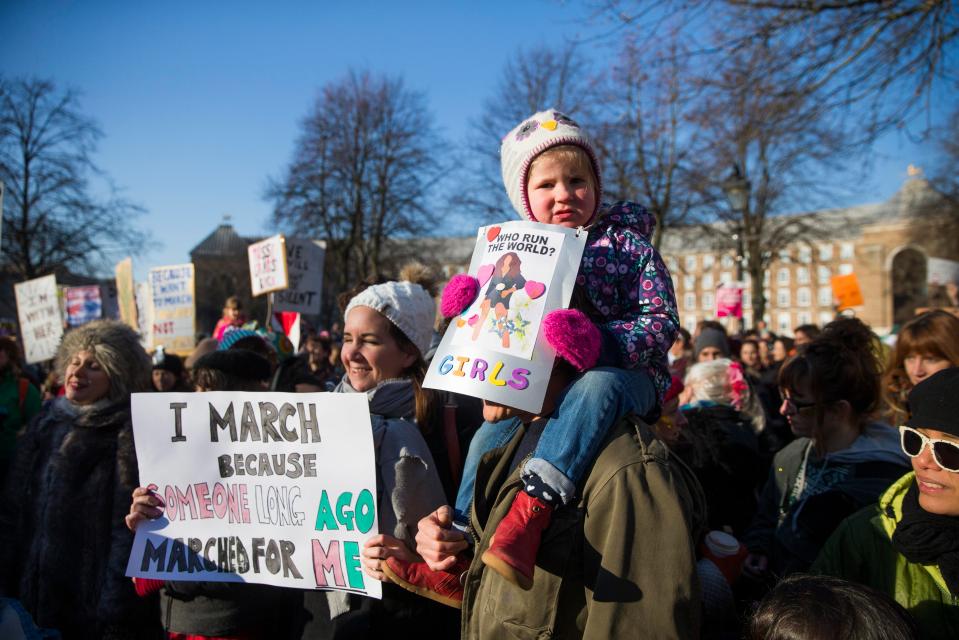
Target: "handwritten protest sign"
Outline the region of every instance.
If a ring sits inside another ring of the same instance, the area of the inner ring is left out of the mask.
[[[863,296],[857,279],[855,273],[832,276],[831,281],[831,286],[834,298],[838,303],[838,310],[842,310],[864,304]]]
[[[286,260],[289,288],[275,292],[273,310],[278,311],[286,311],[304,314],[319,314],[320,310],[325,254],[325,243],[317,240],[302,240],[286,237]]]
[[[65,293],[67,316],[68,324],[73,327],[77,327],[102,317],[102,303],[100,285],[87,285],[89,286],[70,287],[66,288]]]
[[[14,285],[19,320],[27,364],[41,362],[55,357],[63,331],[60,307],[55,276],[50,275],[20,283]]]
[[[586,233],[560,227],[524,222],[507,222],[480,229],[468,272],[480,282],[479,297],[458,317],[453,319],[432,361],[424,382],[427,387],[452,391],[490,400],[536,413],[541,409],[555,354],[539,331],[542,319],[547,312],[568,306],[586,239]]]
[[[150,288],[151,314],[150,332],[152,349],[163,346],[166,351],[186,355],[193,351],[195,340],[194,264],[181,265],[158,267],[150,270],[148,280]]]
[[[251,281],[252,295],[257,296],[262,294],[287,288],[288,284],[288,276],[286,258],[285,238],[281,235],[277,235],[248,246],[248,255]]]
[[[139,324],[133,271],[132,258],[128,257],[116,264],[115,275],[119,310],[121,320],[135,330],[139,330]]]
[[[365,394],[310,394],[211,392],[207,393],[134,394],[132,399],[133,427],[142,486],[153,485],[165,502],[163,517],[138,526],[126,575],[172,580],[258,583],[307,589],[335,589],[381,598],[380,583],[362,573],[359,553],[365,540],[378,533],[374,452],[368,402]]]
[[[743,288],[742,283],[722,283],[717,287],[716,298],[716,313],[717,317],[729,317],[742,318],[742,308]]]

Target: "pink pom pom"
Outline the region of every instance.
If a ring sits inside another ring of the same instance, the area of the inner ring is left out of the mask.
[[[587,370],[595,365],[600,353],[602,337],[599,330],[583,312],[573,309],[558,309],[547,314],[543,319],[542,328],[547,342],[554,348],[558,355],[571,364],[579,371]]]
[[[440,308],[443,318],[450,318],[460,314],[472,304],[479,292],[479,280],[467,274],[458,274],[452,277],[442,292]]]

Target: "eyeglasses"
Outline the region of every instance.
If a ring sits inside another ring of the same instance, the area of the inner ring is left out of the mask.
[[[901,438],[901,447],[906,454],[913,458],[919,456],[926,445],[930,445],[936,463],[943,469],[950,472],[959,473],[959,444],[949,440],[929,438],[915,429],[904,425],[899,427]]]

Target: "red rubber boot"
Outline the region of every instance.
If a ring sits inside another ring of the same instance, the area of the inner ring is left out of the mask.
[[[550,522],[553,507],[523,491],[518,491],[508,513],[499,523],[487,549],[482,556],[482,561],[507,579],[525,590],[532,588],[535,563],[543,532]]]
[[[390,556],[381,568],[392,582],[407,590],[440,603],[457,609],[461,608],[463,596],[463,585],[462,578],[471,565],[471,557],[458,557],[456,563],[447,571],[435,571],[429,568],[425,562],[416,562],[408,563]]]

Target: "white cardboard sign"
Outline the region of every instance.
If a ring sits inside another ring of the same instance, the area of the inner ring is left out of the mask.
[[[195,330],[194,264],[186,264],[153,268],[149,273],[149,286],[151,305],[151,311],[148,315],[150,323],[150,343],[152,348],[164,347],[166,351],[186,355],[193,351],[195,344]]]
[[[15,284],[14,287],[21,333],[23,338],[26,362],[30,364],[49,360],[55,357],[63,332],[61,311],[54,274],[43,277]]]
[[[262,294],[287,288],[288,284],[288,276],[286,258],[285,239],[283,235],[277,235],[249,245],[248,252],[252,294],[254,297]]]
[[[479,397],[535,413],[541,409],[555,354],[539,331],[543,317],[551,310],[568,307],[586,241],[587,231],[528,222],[513,221],[480,228],[468,273],[479,280],[479,296],[462,314],[452,320],[429,366],[423,386]]]
[[[132,398],[133,426],[142,487],[152,485],[165,502],[163,517],[138,526],[126,575],[167,580],[259,583],[285,587],[346,591],[381,598],[381,584],[363,573],[359,556],[364,541],[378,533],[374,448],[366,394],[210,392],[198,393],[134,394]]]
[[[273,309],[277,311],[290,311],[305,314],[319,314],[321,310],[321,299],[325,254],[325,242],[317,240],[301,240],[293,238],[286,238],[286,262],[289,285],[287,289],[277,291],[274,296]]]

